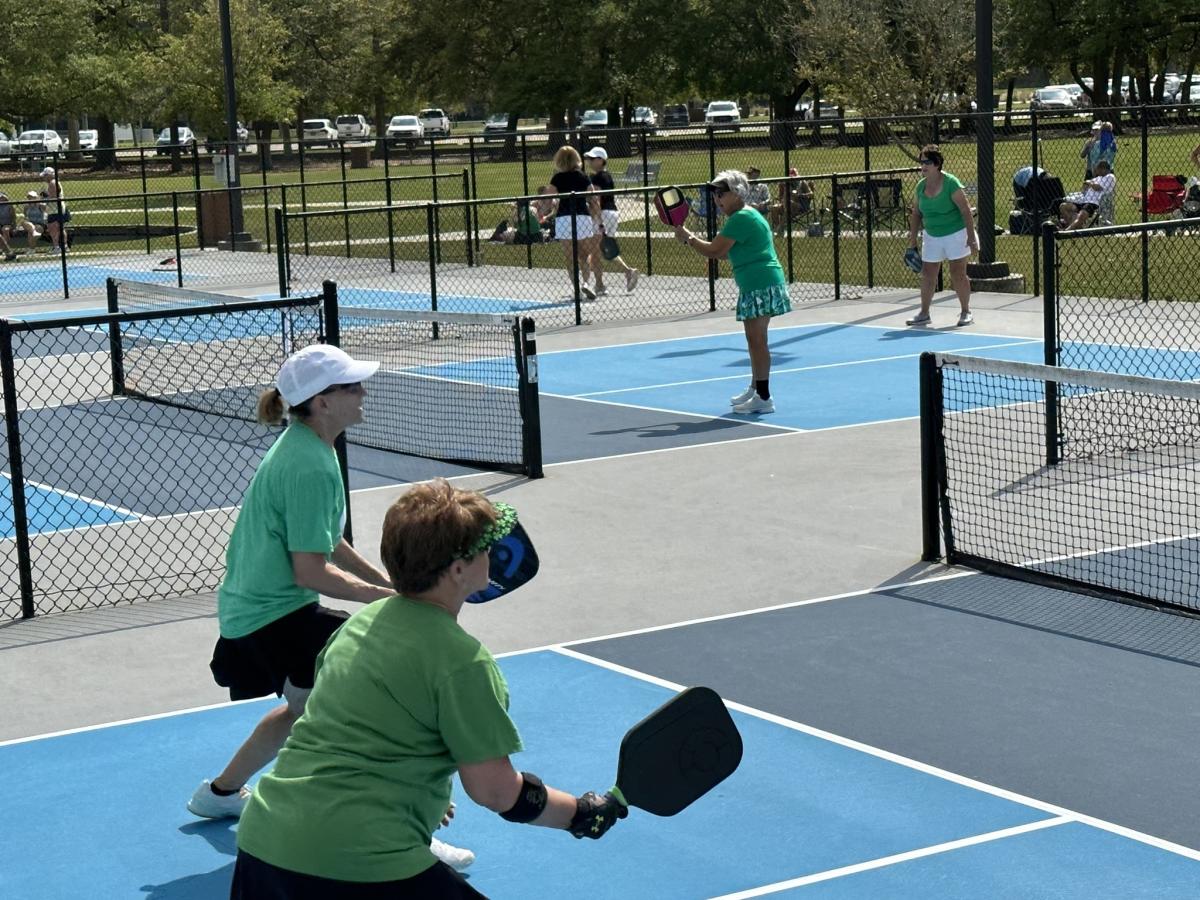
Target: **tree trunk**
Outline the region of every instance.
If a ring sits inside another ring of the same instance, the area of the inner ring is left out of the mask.
[[[1004,133],[1011,133],[1012,129],[1012,108],[1015,84],[1015,78],[1010,77],[1007,82],[1006,90],[1005,105]]]
[[[182,164],[179,145],[179,125],[178,120],[173,118],[170,127],[170,169],[171,173],[175,174],[182,171]]]
[[[627,122],[622,121],[622,111],[620,103],[614,102],[607,107],[609,126],[606,130],[605,137],[606,149],[610,158],[626,158],[631,155],[632,149],[631,130],[626,127]]]
[[[795,149],[797,143],[795,126],[791,124],[797,117],[795,106],[809,87],[809,82],[802,81],[786,93],[773,95],[770,98],[772,124],[769,139],[771,150]]]
[[[293,150],[291,134],[291,127],[289,122],[285,120],[279,123],[283,148],[283,155],[285,159],[290,159],[293,155]]]
[[[79,150],[79,132],[80,128],[79,119],[77,115],[72,114],[67,116],[68,128],[68,143],[69,149],[68,158],[75,160],[82,158],[82,154]]]
[[[102,115],[97,117],[98,147],[96,153],[96,160],[93,170],[110,169],[116,168],[117,162],[114,122],[107,116]]]

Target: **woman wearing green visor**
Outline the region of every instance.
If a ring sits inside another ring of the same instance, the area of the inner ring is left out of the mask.
[[[510,821],[567,830],[577,837],[601,837],[627,810],[609,794],[574,796],[544,785],[536,775],[516,772],[507,757],[523,748],[508,711],[508,687],[491,653],[457,623],[465,602],[489,599],[519,586],[536,572],[536,556],[512,508],[440,481],[413,487],[391,506],[384,521],[380,554],[398,595],[372,603],[350,618],[330,640],[318,660],[314,688],[272,771],[260,780],[241,817],[231,898],[238,900],[315,900],[319,898],[478,898],[484,896],[429,851],[430,838],[450,804],[452,774],[457,772],[469,797]]]

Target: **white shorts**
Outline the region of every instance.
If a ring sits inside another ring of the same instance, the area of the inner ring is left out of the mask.
[[[617,210],[601,209],[601,222],[606,236],[615,238],[618,234],[620,218]]]
[[[935,237],[924,231],[922,237],[921,257],[922,261],[928,263],[962,259],[970,255],[971,251],[968,245],[968,230],[964,228],[949,235],[939,237]]]
[[[575,225],[575,235],[578,240],[589,238],[595,235],[595,226],[591,217],[584,215],[574,215]],[[572,237],[571,216],[555,216],[555,239],[562,241],[570,241]]]

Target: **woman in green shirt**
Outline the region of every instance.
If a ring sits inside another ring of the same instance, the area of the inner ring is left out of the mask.
[[[909,247],[916,249],[918,231],[922,231],[921,252],[922,265],[920,312],[906,321],[909,326],[931,326],[930,308],[942,262],[948,261],[952,285],[958,297],[961,309],[957,324],[962,327],[973,323],[973,317],[969,307],[971,286],[966,270],[968,258],[979,250],[973,215],[960,181],[953,175],[942,170],[944,160],[937,145],[928,145],[922,148],[918,161],[921,167],[922,177],[917,184],[916,198],[910,219]]]
[[[516,771],[508,758],[523,749],[520,736],[508,713],[509,689],[491,653],[457,621],[467,599],[489,587],[490,551],[517,528],[516,510],[440,481],[413,486],[389,508],[382,527],[381,556],[398,594],[371,604],[351,617],[320,653],[312,696],[271,771],[260,780],[240,821],[231,900],[405,900],[453,900],[484,897],[429,851],[429,840],[448,806],[455,772],[471,799],[510,821],[569,831],[575,837],[599,838],[628,812],[611,794],[574,796],[543,784],[537,776]]]
[[[388,576],[362,557],[343,537],[345,521],[345,488],[333,444],[346,428],[363,421],[364,381],[377,371],[379,363],[355,360],[337,347],[321,344],[304,348],[288,358],[278,372],[277,387],[264,392],[258,404],[258,417],[263,423],[280,424],[286,407],[290,424],[265,455],[248,488],[228,546],[226,575],[218,591],[219,636],[210,665],[217,683],[227,688],[233,701],[276,694],[286,702],[267,713],[218,776],[202,782],[186,805],[193,814],[207,818],[238,817],[252,794],[245,782],[274,758],[303,711],[313,683],[315,661],[330,635],[346,621],[347,613],[320,605],[320,596],[367,603],[393,593]],[[438,853],[461,868],[473,861],[472,853],[437,842]]]
[[[729,399],[735,413],[772,413],[775,407],[769,389],[771,358],[768,341],[768,328],[771,318],[792,311],[783,270],[776,255],[771,227],[761,213],[746,204],[751,189],[746,175],[737,170],[727,170],[719,174],[707,187],[725,221],[719,233],[711,242],[700,239],[683,226],[674,229],[678,238],[707,259],[729,259],[738,288],[737,319],[743,323],[752,370],[751,382],[745,391]]]

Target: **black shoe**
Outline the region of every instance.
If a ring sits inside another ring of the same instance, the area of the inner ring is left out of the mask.
[[[502,221],[497,227],[492,235],[488,240],[492,242],[496,242],[501,240],[501,236],[508,230],[508,225],[507,221]]]

